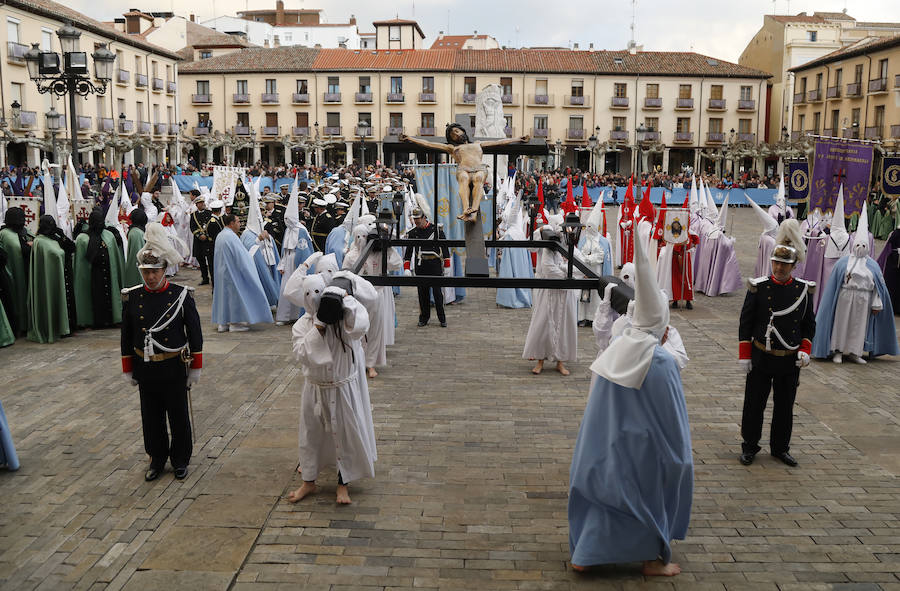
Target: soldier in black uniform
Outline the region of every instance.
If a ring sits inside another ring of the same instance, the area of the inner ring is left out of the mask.
[[[201,285],[210,284],[210,280],[213,276],[214,259],[214,245],[216,229],[210,228],[211,225],[216,225],[213,220],[218,220],[211,211],[206,209],[205,200],[196,189],[191,192],[198,210],[191,215],[190,222],[190,229],[193,235],[193,256],[198,260],[202,276]]]
[[[758,444],[762,433],[763,415],[771,389],[773,393],[773,414],[770,435],[770,454],[789,466],[796,466],[797,462],[789,452],[793,417],[792,412],[799,380],[800,368],[808,365],[815,325],[812,293],[816,284],[791,277],[791,272],[798,259],[798,246],[781,243],[776,245],[771,258],[773,272],[771,276],[751,279],[740,316],[739,335],[739,362],[747,373],[741,430],[743,441],[740,463],[750,465],[761,448]],[[788,220],[785,224],[797,224],[796,220]]]
[[[181,480],[187,476],[192,447],[188,389],[199,380],[202,366],[202,341],[201,325],[191,289],[168,282],[165,276],[165,267],[180,263],[181,258],[168,243],[153,239],[148,227],[148,241],[136,257],[145,284],[122,290],[123,310],[121,328],[121,350],[123,371],[128,379],[139,387],[142,422],[145,449],[150,458],[150,464],[145,474],[145,480],[152,481],[159,477],[169,458],[174,469],[175,478]],[[172,431],[170,440],[167,430],[167,419]]]
[[[416,276],[442,276],[444,267],[450,267],[450,256],[449,249],[445,246],[441,246],[439,252],[432,250],[433,247],[407,247],[404,256],[404,266],[405,274],[409,274],[412,256],[416,255],[415,272]],[[430,303],[429,290],[434,301],[435,310],[441,327],[447,326],[443,302],[443,295],[442,288],[438,286],[427,287],[417,286],[420,311],[418,327],[426,326],[430,318]],[[436,230],[440,240],[446,239],[443,230],[436,227],[428,221],[421,209],[417,207],[413,209],[412,216],[416,226],[407,233],[409,239],[433,239]]]
[[[276,244],[277,249],[280,251],[286,228],[284,220],[284,216],[286,211],[286,206],[276,202],[273,198],[271,201],[267,200],[264,224],[264,230],[272,237]]]
[[[309,230],[316,251],[324,253],[327,236],[335,226],[334,220],[332,215],[326,211],[327,203],[323,198],[319,197],[313,199],[313,208],[315,216],[311,223]]]

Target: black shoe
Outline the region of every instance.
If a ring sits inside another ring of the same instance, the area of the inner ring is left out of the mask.
[[[175,479],[182,480],[186,478],[188,474],[188,469],[185,465],[184,467],[175,468],[174,473]]]
[[[199,285],[206,285],[210,284],[210,283],[209,279],[202,279]]]
[[[677,309],[679,308],[678,301],[673,301],[671,304],[671,308],[673,309]]]
[[[692,302],[690,301],[686,301],[685,308],[688,310],[692,310],[693,308]]]
[[[791,467],[795,467],[799,464],[787,451],[776,454],[775,453],[771,454],[771,455],[785,464]]]
[[[446,321],[440,321],[440,326],[444,328],[448,327]]]
[[[161,470],[151,466],[145,473],[145,481],[152,481],[157,479],[161,475]]]
[[[756,454],[752,453],[742,453],[739,459],[741,464],[747,466],[751,465],[753,462]]]
[[[420,320],[417,325],[419,327],[423,327],[427,325],[427,321],[424,321]]]

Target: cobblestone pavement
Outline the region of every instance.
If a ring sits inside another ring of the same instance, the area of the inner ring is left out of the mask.
[[[736,326],[743,293],[713,299],[700,296],[695,309],[672,314],[692,358],[683,376],[692,426],[696,473],[693,515],[688,539],[674,544],[675,558],[685,569],[676,579],[644,580],[637,564],[609,567],[584,577],[568,569],[566,506],[568,467],[589,384],[589,364],[596,352],[589,328],[579,331],[579,360],[565,379],[553,370],[534,377],[520,354],[531,311],[497,309],[493,290],[470,290],[466,302],[448,308],[449,327],[416,328],[415,293],[408,288],[398,300],[399,329],[389,362],[370,386],[378,445],[377,478],[352,484],[353,506],[334,505],[334,471],[323,474],[321,494],[294,505],[281,498],[301,481],[295,471],[300,374],[290,358],[289,327],[269,326],[246,333],[217,335],[207,321],[204,376],[193,395],[196,442],[189,478],[178,483],[169,470],[160,480],[146,484],[137,392],[120,377],[117,331],[84,332],[53,346],[21,342],[0,351],[5,382],[0,390],[23,467],[15,473],[0,471],[0,588],[5,589],[427,589],[764,589],[900,589],[900,396],[898,359],[881,359],[865,367],[818,362],[802,373],[792,447],[801,465],[793,470],[763,455],[749,468],[737,463],[743,378],[737,366]],[[749,210],[732,212],[744,275],[752,269],[758,226]],[[197,291],[202,316],[209,319],[209,290]],[[180,280],[196,286],[197,273],[186,271]]]

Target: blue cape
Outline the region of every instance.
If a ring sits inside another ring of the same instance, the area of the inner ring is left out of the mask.
[[[875,283],[875,287],[883,304],[883,309],[876,315],[869,314],[864,347],[864,351],[870,352],[872,356],[887,355],[900,355],[894,322],[894,318],[890,295],[888,291],[880,268],[874,259],[867,257],[865,262],[868,270],[872,273]],[[830,345],[837,300],[850,256],[844,256],[836,262],[821,297],[816,317],[816,331],[812,345],[812,358],[827,358],[831,352]]]
[[[280,259],[278,247],[274,248],[275,263],[271,266],[267,265],[261,249],[257,250],[253,257],[253,261],[259,276],[260,282],[264,290],[267,300],[271,306],[277,305],[279,297],[282,277],[280,273],[277,269]],[[256,234],[246,229],[242,234],[240,239],[245,248],[249,251],[256,243],[257,238]]]
[[[685,538],[690,518],[693,487],[693,469],[690,429],[677,361],[660,346],[656,346],[648,373],[640,389],[625,388],[595,375],[585,412],[579,431],[570,470],[570,489],[568,509],[569,537],[573,564],[584,566],[652,560],[659,558],[668,563],[671,557],[670,540]]]
[[[10,470],[17,470],[20,466],[4,411],[1,403],[0,405],[0,467],[5,467]]]
[[[234,232],[227,228],[219,233],[215,241],[214,268],[215,288],[213,294],[212,319],[215,324],[223,324],[239,322],[260,323],[269,323],[273,321],[271,311],[256,268],[241,240]]]
[[[334,253],[336,257],[338,266],[339,268],[343,268],[344,249],[346,245],[347,231],[343,226],[337,226],[331,230],[326,239],[324,254]]]

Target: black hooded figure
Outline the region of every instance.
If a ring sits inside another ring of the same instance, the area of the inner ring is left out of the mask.
[[[75,250],[75,244],[73,240],[69,239],[57,225],[54,219],[49,215],[42,215],[39,221],[38,235],[48,237],[56,241],[62,249],[65,254],[64,263],[64,275],[67,312],[70,327],[74,328],[76,324],[74,285],[73,262]]]
[[[112,312],[113,301],[110,287],[111,283],[111,267],[110,254],[102,237],[102,232],[106,230],[105,217],[101,208],[97,207],[91,213],[88,220],[88,232],[89,240],[86,253],[86,257],[91,266],[91,274],[90,278],[92,295],[93,328],[101,328],[113,325]],[[118,237],[118,232],[113,232],[113,235]]]
[[[4,298],[3,302],[13,334],[22,335],[27,332],[27,290],[31,248],[33,237],[26,229],[26,218],[24,210],[18,207],[10,207],[6,212],[3,225],[0,229],[0,249],[2,261],[0,268],[0,297]]]

